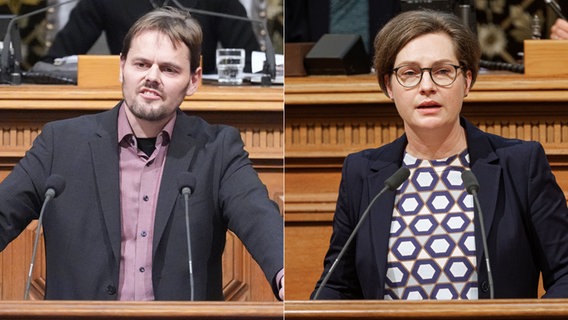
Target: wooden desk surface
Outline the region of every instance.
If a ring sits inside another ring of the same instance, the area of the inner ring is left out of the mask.
[[[285,319],[304,320],[331,319],[337,320],[342,319],[409,319],[420,320],[457,319],[461,320],[472,319],[547,319],[568,319],[568,302],[564,299],[500,299],[498,300],[487,300],[417,301],[363,301],[359,300],[353,301],[285,301]]]
[[[67,85],[31,85],[9,86],[0,86],[0,110],[20,109],[28,109],[35,110],[39,109],[62,110],[91,110],[95,111],[108,109],[114,106],[122,97],[121,88],[84,88]],[[185,102],[181,105],[182,110],[207,111],[232,111],[283,112],[283,86],[268,87],[252,86],[222,86],[205,84],[201,86],[193,96],[186,97]]]
[[[0,301],[0,319],[248,319],[279,320],[283,319],[283,303],[279,302],[163,302],[152,301],[150,302],[88,301]]]
[[[285,105],[312,104],[350,104],[355,102],[364,103],[393,103],[381,91],[375,76],[370,74],[368,75],[344,76],[322,76],[292,77],[286,78],[285,93]],[[498,72],[480,74],[469,95],[466,99],[466,103],[473,102],[511,102],[564,101],[568,101],[568,78],[562,78],[528,77],[521,74]]]

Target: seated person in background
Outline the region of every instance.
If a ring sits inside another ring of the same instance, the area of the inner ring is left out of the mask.
[[[185,7],[214,12],[242,16],[246,16],[246,11],[243,5],[237,0],[180,0],[176,1],[164,0],[120,0],[120,4],[115,0],[81,0],[71,12],[67,24],[57,34],[52,45],[41,61],[51,62],[56,58],[87,53],[104,30],[108,46],[111,54],[118,55],[122,47],[123,38],[132,24],[145,13],[164,5],[176,6],[175,2],[178,2]],[[193,17],[198,20],[203,30],[204,37],[202,46],[203,70],[205,74],[216,73],[216,63],[215,53],[218,43],[227,48],[244,48],[246,52],[246,62],[245,71],[250,71],[250,58],[251,52],[260,50],[259,45],[250,22],[204,15],[195,13]]]
[[[550,38],[556,40],[568,40],[568,21],[558,18],[552,26],[551,29],[551,34]]]
[[[369,57],[369,65],[371,65],[371,50],[372,38],[389,19],[400,12],[399,0],[383,0],[379,1],[373,0],[285,0],[285,42],[317,42],[325,34],[357,34],[361,36]]]
[[[22,55],[21,68],[26,71],[37,62],[46,51],[44,36],[47,23],[45,11],[26,18],[18,24],[21,40]],[[16,16],[25,14],[44,8],[46,1],[4,1],[0,3],[0,15],[14,15]],[[4,28],[7,28],[7,19]]]
[[[477,77],[481,51],[476,37],[455,15],[425,10],[404,12],[386,24],[375,39],[375,69],[382,92],[392,99],[404,125],[404,135],[389,144],[349,155],[344,162],[330,245],[323,264],[325,276],[371,200],[385,186],[385,180],[401,167],[409,168],[410,176],[395,192],[384,193],[372,207],[342,259],[319,294],[319,299],[486,299],[491,297],[491,287],[485,257],[489,258],[493,277],[495,298],[537,298],[540,273],[547,298],[568,297],[568,210],[563,192],[556,181],[540,143],[506,138],[484,132],[460,115],[464,101]],[[484,249],[478,208],[464,186],[461,175],[464,170],[472,170],[479,182],[479,198],[489,249]],[[321,279],[316,285],[316,294],[322,283]]]
[[[66,186],[48,206],[43,222],[46,258],[46,299],[69,300],[190,300],[194,291],[194,300],[223,300],[222,257],[228,228],[236,234],[262,268],[276,295],[282,299],[283,245],[282,219],[276,204],[269,199],[267,189],[260,180],[245,150],[238,130],[229,126],[209,124],[199,117],[189,116],[178,108],[186,96],[196,93],[201,77],[200,58],[201,30],[197,21],[185,12],[168,7],[151,11],[138,20],[126,35],[120,59],[120,69],[123,98],[114,108],[104,112],[46,124],[28,152],[0,184],[0,251],[19,235],[38,214],[44,201],[46,184],[56,174],[64,179]],[[189,205],[194,288],[191,284],[188,269],[189,254],[185,218],[185,201],[179,190],[191,181],[178,181],[184,174],[193,175],[195,182]]]

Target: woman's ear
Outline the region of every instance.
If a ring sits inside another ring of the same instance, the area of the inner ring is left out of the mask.
[[[384,75],[384,82],[387,92],[384,92],[385,95],[392,100],[394,100],[391,81],[391,76],[389,75]]]
[[[465,84],[464,97],[467,97],[471,88],[472,82],[472,73],[469,69],[465,74]]]

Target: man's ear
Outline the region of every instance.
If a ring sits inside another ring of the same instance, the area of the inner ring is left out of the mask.
[[[123,70],[125,63],[125,59],[121,53],[120,57],[119,72],[119,79],[118,79],[121,84],[123,81]]]
[[[201,67],[198,67],[192,74],[190,78],[190,83],[186,92],[186,95],[189,96],[193,95],[197,90],[201,82],[202,76],[202,71]]]

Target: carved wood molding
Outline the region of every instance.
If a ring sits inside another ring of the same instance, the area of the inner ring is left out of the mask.
[[[261,129],[257,128],[246,127],[239,128],[242,139],[248,152],[253,159],[283,159],[283,147],[284,141],[283,130],[279,130],[274,128],[265,128]],[[7,125],[5,124],[0,127],[0,158],[9,157],[22,157],[31,146],[36,137],[41,133],[41,126],[27,127],[23,127],[15,125]]]
[[[287,192],[285,196],[285,206],[286,210],[285,221],[286,225],[293,223],[326,222],[331,223],[335,209],[337,197],[337,193],[304,193],[300,194],[292,192]]]
[[[300,118],[287,116],[285,134],[286,158],[319,158],[345,156],[349,153],[368,148],[375,148],[392,141],[401,136],[404,132],[402,121],[390,113],[380,114],[361,106],[354,107],[350,109],[359,108],[360,115],[339,117],[329,117],[325,119],[314,120],[307,116]],[[499,116],[489,115],[469,114],[467,109],[463,111],[465,116],[482,130],[509,138],[540,141],[549,155],[563,155],[568,154],[568,113],[555,113],[554,110],[549,110],[552,114],[533,117],[512,114],[503,109]]]

